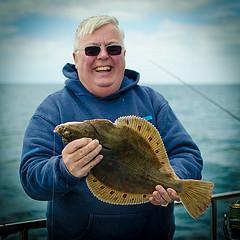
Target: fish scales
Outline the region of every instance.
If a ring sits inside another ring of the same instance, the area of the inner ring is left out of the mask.
[[[62,138],[64,142],[68,143],[76,139],[84,137],[89,137],[93,139],[98,139],[102,147],[103,160],[93,168],[87,177],[87,184],[92,193],[100,200],[112,204],[119,204],[123,205],[134,204],[141,204],[149,201],[149,198],[154,190],[155,186],[159,184],[166,188],[171,187],[177,191],[184,206],[190,215],[195,218],[201,215],[207,208],[211,200],[213,185],[211,182],[196,180],[183,180],[179,179],[172,168],[168,159],[167,153],[160,135],[157,129],[149,122],[142,118],[134,116],[125,116],[117,119],[114,123],[105,119],[98,119],[88,120],[81,122],[69,122],[58,125],[55,130]]]
[[[103,155],[105,160],[100,162],[92,171],[93,175],[95,176],[106,185],[119,191],[137,193],[147,193],[153,191],[154,187],[157,183],[157,181],[153,181],[153,177],[150,176],[160,175],[158,171],[151,171],[161,167],[160,165],[151,149],[146,143],[143,138],[137,138],[133,131],[127,131],[126,132],[124,128],[122,134],[119,134],[118,138],[115,143],[113,138],[108,140],[111,142],[111,151],[107,150],[103,150]],[[117,131],[110,131],[114,135],[118,133],[118,128]],[[106,171],[110,173],[112,174],[106,174]],[[156,168],[152,168],[153,164]],[[158,176],[154,178],[158,179]],[[100,141],[101,144],[101,138]]]

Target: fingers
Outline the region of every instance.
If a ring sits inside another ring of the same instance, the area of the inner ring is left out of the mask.
[[[80,138],[82,139],[77,139],[67,144],[65,148],[63,149],[63,153],[70,154],[74,152],[78,149],[83,148],[81,147],[85,146],[93,140],[89,138]]]
[[[178,201],[179,203],[180,199],[177,193],[174,189],[170,188],[168,188],[167,191],[170,197],[173,201]]]
[[[65,164],[69,172],[73,175],[77,177],[82,177],[87,175],[92,168],[102,160],[103,156],[99,154],[102,148],[102,146],[100,145],[98,140],[94,140],[87,138],[81,138],[83,139],[78,139],[69,143],[63,150],[62,153],[62,157]]]
[[[161,185],[157,185],[156,188],[156,192],[155,190],[149,200],[152,204],[157,205],[166,206],[173,201],[178,201],[180,200],[178,194],[177,196],[177,192],[173,189],[169,188],[167,190],[162,187]]]
[[[87,164],[83,167],[76,167],[76,169],[79,169],[76,174],[77,177],[82,177],[87,176],[91,169],[95,166],[102,160],[103,156],[104,155],[98,155],[98,156],[94,158],[91,162]]]
[[[90,161],[101,151],[102,147],[99,143],[99,141],[95,139],[95,140],[90,141],[87,145],[84,146],[79,149],[76,150],[71,156],[71,160],[75,162],[80,160],[81,158],[81,165],[79,166],[83,166],[85,165]]]
[[[81,149],[76,151],[76,153],[74,153],[72,157],[73,157],[72,161],[75,162],[76,167],[81,168],[82,168],[87,165],[91,165],[94,158],[98,157],[97,156],[100,152],[103,146],[99,145],[99,142],[94,140],[85,147],[84,147]],[[91,163],[91,164],[88,163],[92,162]]]
[[[161,185],[157,185],[156,187],[156,191],[153,192],[152,197],[153,198],[152,201],[155,205],[165,205],[172,201],[167,192]]]

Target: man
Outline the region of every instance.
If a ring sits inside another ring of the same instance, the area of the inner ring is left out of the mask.
[[[156,126],[162,137],[169,156],[170,162],[177,175],[181,178],[201,179],[202,161],[199,150],[176,117],[167,102],[160,94],[149,88],[138,85],[139,75],[136,71],[125,69],[125,56],[124,37],[123,33],[119,28],[117,19],[109,16],[97,16],[88,18],[81,22],[76,32],[73,56],[75,64],[66,64],[63,69],[64,75],[68,78],[63,89],[49,96],[40,104],[29,123],[24,139],[20,173],[22,184],[28,195],[34,199],[48,201],[47,218],[47,223],[49,239],[172,239],[174,232],[173,200],[179,200],[177,193],[172,189],[165,189],[159,184],[153,193],[149,203],[129,206],[115,205],[104,203],[95,198],[89,190],[86,184],[85,178],[91,169],[101,161],[105,160],[101,154],[101,146],[97,139],[80,138],[64,146],[59,136],[53,136],[53,131],[56,125],[64,122],[75,121],[80,121],[97,118],[104,118],[113,121],[121,116],[134,115],[146,118]]]

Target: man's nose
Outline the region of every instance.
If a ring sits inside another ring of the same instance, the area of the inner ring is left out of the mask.
[[[100,52],[97,57],[99,59],[105,59],[109,58],[109,55],[105,46],[101,47],[101,48]]]

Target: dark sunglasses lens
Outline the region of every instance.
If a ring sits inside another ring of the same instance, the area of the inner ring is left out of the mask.
[[[109,55],[120,55],[122,50],[122,47],[118,45],[112,45],[107,47],[107,51]]]
[[[100,53],[100,49],[101,50],[99,46],[89,46],[85,48],[85,54],[88,56],[96,56]]]

